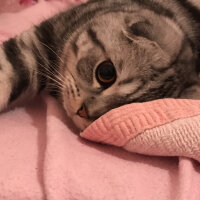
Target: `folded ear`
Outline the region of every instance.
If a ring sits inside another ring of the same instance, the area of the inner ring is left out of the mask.
[[[183,33],[180,29],[174,22],[167,18],[166,17],[150,16],[148,20],[146,16],[143,18],[136,22],[131,23],[131,19],[127,24],[127,32],[126,36],[130,39],[132,40],[145,39],[156,42],[160,47],[163,50],[169,55],[172,59],[176,57],[181,49],[184,38],[184,34]]]

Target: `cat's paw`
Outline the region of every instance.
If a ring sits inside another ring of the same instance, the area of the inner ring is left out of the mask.
[[[0,85],[0,111],[4,110],[7,106],[8,105],[9,97],[8,90],[7,92],[6,87],[1,87]]]
[[[8,79],[7,78],[5,75],[0,73],[0,111],[4,110],[7,106],[9,101],[10,96],[12,87],[11,84],[10,80]]]

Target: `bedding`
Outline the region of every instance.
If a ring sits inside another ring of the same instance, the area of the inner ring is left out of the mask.
[[[200,118],[200,102],[192,100],[178,100],[168,99],[139,104],[130,104],[111,111],[96,121],[81,134],[83,140],[79,137],[78,132],[57,102],[53,98],[41,95],[25,105],[21,106],[0,114],[0,199],[9,200],[40,200],[44,199],[53,200],[132,200],[136,199],[145,200],[176,200],[198,200],[200,196],[200,138],[199,122]],[[48,17],[81,1],[65,0],[42,0],[34,1],[30,0],[18,1],[0,1],[0,42],[18,34]],[[98,142],[93,144],[87,139]]]
[[[195,159],[200,163],[200,100],[162,99],[144,103],[136,103],[129,105],[123,106],[108,113],[95,122],[80,135],[83,137],[98,142],[110,144],[121,147],[131,152],[135,152],[148,155],[167,156],[182,156]]]

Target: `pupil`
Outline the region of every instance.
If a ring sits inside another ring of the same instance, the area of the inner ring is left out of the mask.
[[[106,80],[108,80],[112,79],[115,73],[114,67],[110,65],[103,65],[100,69],[99,73],[102,78]]]
[[[108,61],[105,61],[100,64],[99,65],[96,70],[96,78],[97,80],[104,89],[108,88],[109,87],[115,82],[116,78],[116,71],[114,66],[112,62]]]

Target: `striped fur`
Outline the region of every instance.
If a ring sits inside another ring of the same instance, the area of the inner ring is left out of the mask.
[[[44,90],[54,96],[62,103],[68,114],[79,128],[83,129],[100,116],[109,110],[128,103],[149,101],[160,98],[200,98],[200,84],[198,80],[198,73],[200,69],[200,7],[199,0],[92,0],[87,3],[63,12],[22,34],[3,43],[0,49],[0,110],[32,97]],[[99,64],[106,60],[111,60],[115,67],[117,75],[116,81],[106,89],[101,86],[95,76],[95,72]]]

